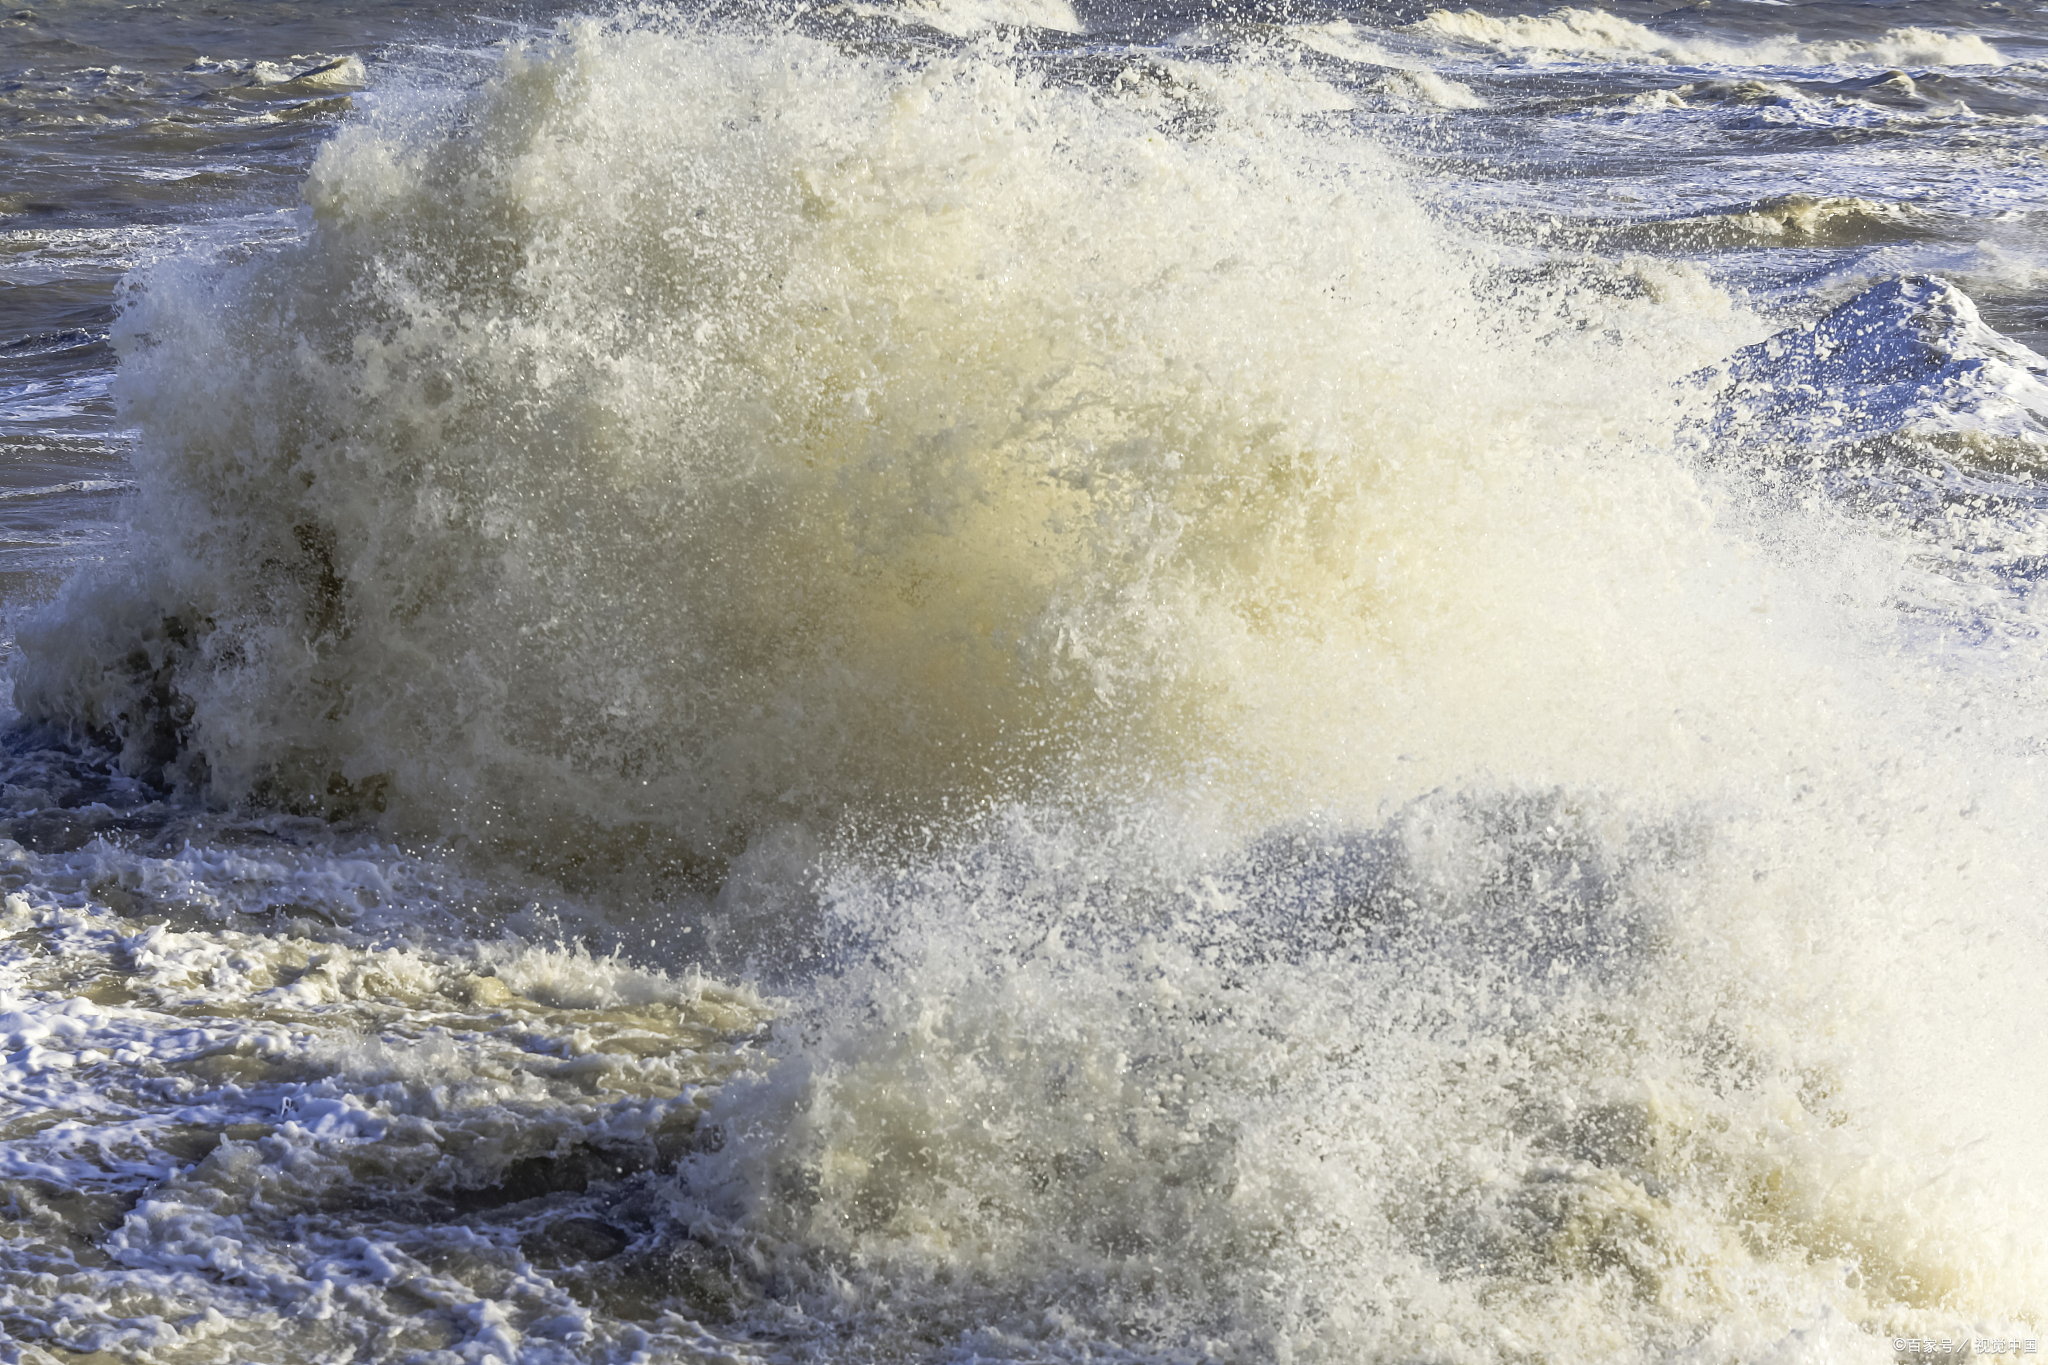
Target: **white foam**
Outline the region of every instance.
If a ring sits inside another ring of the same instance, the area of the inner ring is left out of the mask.
[[[1000,29],[1036,29],[1077,35],[1086,31],[1070,0],[901,0],[888,4],[852,3],[847,8],[852,12],[872,17],[915,22],[954,36],[963,37]]]
[[[17,1339],[165,1359],[197,1351],[261,1357],[288,1333],[295,1351],[393,1360],[423,1349],[567,1365],[601,1351],[680,1345],[675,1335],[592,1313],[520,1250],[550,1227],[547,1203],[481,1228],[428,1208],[579,1148],[611,1152],[615,1180],[688,1135],[702,1091],[738,1060],[725,1030],[752,1031],[760,1006],[745,995],[667,980],[573,952],[503,942],[454,954],[292,930],[246,933],[217,922],[261,903],[261,883],[291,880],[282,868],[250,866],[239,872],[250,899],[177,928],[125,920],[103,908],[9,894],[0,917],[0,1077],[13,1123],[0,1172],[15,1218],[0,1294]],[[160,887],[169,865],[102,847],[81,856],[99,864],[99,886]],[[398,866],[332,861],[323,869],[360,890],[403,883]],[[521,994],[526,979],[581,983],[579,1005]],[[62,866],[11,852],[45,884],[62,880]],[[360,1199],[386,1202],[385,1214],[364,1221],[351,1208]],[[218,893],[236,881],[216,874],[207,884]]]
[[[1427,70],[1393,72],[1376,82],[1377,88],[1396,99],[1447,109],[1476,109],[1486,107],[1486,101],[1468,86]]]
[[[1744,44],[1675,36],[1605,11],[1564,7],[1541,16],[1493,16],[1474,11],[1433,10],[1413,27],[1417,31],[1536,62],[1591,60],[1653,63],[1678,66],[1940,66],[2003,65],[2005,57],[1978,35],[1945,33],[1921,27],[1892,28],[1874,39],[1802,42],[1793,37],[1760,39]]]
[[[1473,109],[1485,107],[1485,100],[1468,87],[1411,58],[1394,54],[1368,38],[1353,24],[1340,21],[1322,24],[1291,26],[1285,30],[1288,40],[1310,50],[1356,65],[1385,68],[1385,74],[1369,81],[1367,87],[1401,102],[1428,105],[1448,109]]]
[[[1385,47],[1369,38],[1354,24],[1343,20],[1320,24],[1302,24],[1289,27],[1286,32],[1290,40],[1314,51],[1346,61],[1367,65],[1397,68],[1411,66],[1410,62],[1392,55]]]

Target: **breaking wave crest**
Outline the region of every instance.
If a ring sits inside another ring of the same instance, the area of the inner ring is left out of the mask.
[[[1472,11],[1433,10],[1415,26],[1424,32],[1534,60],[1604,59],[1685,66],[1838,65],[1917,66],[2001,65],[2005,58],[1979,36],[1948,34],[1921,27],[1896,27],[1873,39],[1802,42],[1794,38],[1770,38],[1742,44],[1671,35],[1607,12],[1565,7],[1541,16],[1496,17]]]
[[[1714,211],[1671,218],[1636,220],[1607,230],[1611,236],[1625,242],[1683,247],[1743,247],[1787,245],[1849,248],[1931,235],[1933,216],[1913,205],[1846,196],[1816,196],[1793,194],[1773,197]]]

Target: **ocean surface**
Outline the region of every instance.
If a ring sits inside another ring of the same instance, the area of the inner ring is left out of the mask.
[[[2036,1358],[2048,1315],[2048,4],[1939,1],[1348,4],[1333,0],[781,0],[636,6],[51,0],[0,17],[0,1028],[0,1360],[4,1365],[685,1362],[1229,1362],[1233,1365],[1819,1365]]]

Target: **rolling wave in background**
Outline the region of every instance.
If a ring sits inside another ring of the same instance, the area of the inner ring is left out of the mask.
[[[1470,10],[1435,10],[1418,22],[1416,28],[1452,39],[1487,45],[1508,56],[1535,61],[1603,60],[1649,62],[1674,65],[1754,66],[1863,64],[1883,67],[1910,66],[2000,65],[2004,59],[1993,45],[1978,35],[1948,33],[1923,27],[1899,26],[1867,38],[1803,41],[1791,36],[1764,37],[1745,42],[1670,35],[1606,11],[1562,7],[1540,16],[1493,16]]]

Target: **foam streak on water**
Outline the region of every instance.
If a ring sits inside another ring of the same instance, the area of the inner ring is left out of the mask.
[[[128,550],[88,565],[19,626],[0,849],[0,1200],[0,1348],[19,1361],[1889,1361],[1893,1338],[2027,1338],[2048,1326],[2044,1113],[2040,618],[2048,360],[1998,327],[2030,298],[2025,231],[1993,249],[1969,194],[1904,196],[1875,183],[1889,117],[1967,158],[1980,130],[1924,92],[1992,88],[2026,37],[1880,24],[1832,33],[1563,11],[1179,18],[978,3],[761,20],[635,9],[527,32],[454,84],[396,78],[317,150],[296,216],[158,254],[127,275],[107,334],[51,342],[134,441],[113,475],[28,477],[3,505],[122,492]],[[1745,127],[1756,194],[1705,193],[1668,167],[1562,183],[1541,150],[1471,173],[1507,121],[1576,147],[1637,146],[1657,128],[1708,164]],[[378,83],[378,68],[326,51],[318,68],[247,67],[276,99]],[[1765,184],[1817,127],[1840,141],[1829,184]]]

